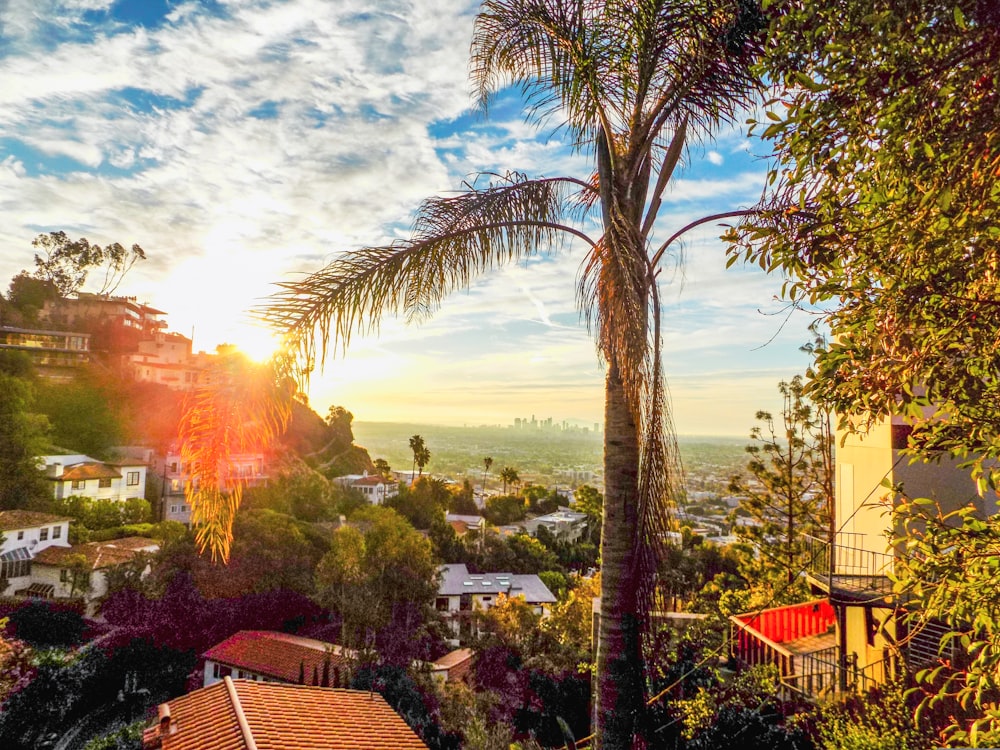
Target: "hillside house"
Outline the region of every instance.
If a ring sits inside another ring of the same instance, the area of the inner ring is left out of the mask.
[[[192,340],[178,333],[160,331],[153,334],[151,338],[140,340],[137,344],[137,351],[128,355],[126,359],[128,369],[137,381],[161,384],[173,390],[190,390],[200,382],[202,374],[209,366],[215,356],[204,352],[192,353]]]
[[[890,528],[888,512],[899,499],[882,481],[902,487],[907,496],[932,498],[945,513],[973,503],[983,516],[997,513],[996,501],[981,498],[967,470],[959,468],[957,461],[914,462],[902,453],[911,429],[901,417],[893,417],[860,434],[837,430],[835,533],[833,539],[807,538],[812,564],[806,574],[812,589],[824,598],[804,605],[783,606],[760,614],[759,619],[769,621],[770,635],[761,630],[753,613],[732,617],[734,656],[749,664],[765,662],[778,664],[785,684],[811,695],[866,689],[886,681],[902,667],[913,671],[937,663],[940,632],[929,627],[906,639],[902,622],[897,619],[891,579],[897,552],[890,547],[890,541],[899,531]],[[808,626],[798,625],[805,617]]]
[[[108,592],[108,575],[113,568],[133,562],[143,554],[149,555],[159,551],[159,545],[155,540],[141,537],[128,537],[102,542],[93,542],[69,546],[49,546],[35,555],[32,561],[30,594],[44,598],[83,598],[88,616],[94,615],[101,600]],[[142,576],[149,573],[150,569],[147,565]]]
[[[161,484],[161,492],[158,500],[159,510],[154,504],[154,516],[163,520],[176,521],[190,526],[191,520],[191,510],[186,495],[186,488],[191,480],[187,468],[183,463],[179,451],[175,449],[155,459],[153,469]],[[245,487],[266,486],[269,480],[267,457],[263,452],[233,454],[230,458],[230,474],[234,479],[242,482]]]
[[[426,745],[377,692],[240,680],[225,677],[222,681],[162,704],[158,707],[158,719],[143,735],[143,750],[189,750],[213,748],[232,750],[323,748],[342,748],[354,750],[426,750]]]
[[[72,519],[48,514],[22,510],[8,510],[0,512],[0,582],[6,581],[6,587],[0,590],[0,595],[7,595],[15,592],[26,593],[32,585],[32,563],[36,555],[50,547],[68,548],[69,525]]]
[[[383,505],[387,499],[394,497],[398,494],[398,482],[386,479],[378,475],[369,475],[366,470],[362,475],[354,474],[337,477],[333,480],[345,488],[359,491],[370,505]]]
[[[522,598],[540,616],[547,616],[556,599],[538,576],[533,574],[490,573],[474,574],[469,572],[465,564],[447,564],[440,567],[440,582],[435,604],[436,610],[444,615],[454,636],[455,645],[472,633],[472,615],[475,611],[488,609],[495,605],[500,595]]]
[[[585,534],[587,530],[587,518],[586,514],[574,511],[561,506],[558,511],[526,520],[520,524],[530,536],[538,536],[538,528],[545,528],[556,539],[563,542],[574,543],[580,540]]]
[[[204,652],[203,684],[206,688],[229,676],[240,679],[297,684],[321,685],[325,675],[325,687],[345,687],[349,682],[351,656],[337,645],[310,638],[274,631],[240,631]]]
[[[71,380],[76,374],[75,370],[90,362],[90,335],[85,333],[51,330],[26,329],[0,326],[0,350],[11,350],[21,352],[29,357],[36,372],[41,376],[51,380]]]
[[[82,496],[94,500],[104,499],[119,502],[134,498],[145,499],[147,465],[141,461],[129,460],[120,463],[102,462],[81,454],[67,455],[47,455],[38,457],[38,463],[53,486],[53,495],[57,500],[73,496]]]

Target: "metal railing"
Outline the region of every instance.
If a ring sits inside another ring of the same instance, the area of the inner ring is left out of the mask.
[[[810,574],[820,580],[827,580],[832,590],[834,585],[845,585],[851,588],[876,591],[887,594],[892,592],[892,583],[889,577],[894,569],[894,554],[872,550],[867,542],[870,535],[848,532],[838,532],[832,545],[829,540],[803,535],[808,555]]]

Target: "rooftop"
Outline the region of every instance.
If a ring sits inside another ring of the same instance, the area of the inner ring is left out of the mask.
[[[34,558],[33,562],[37,564],[56,566],[63,565],[70,556],[83,555],[88,562],[91,569],[96,570],[129,562],[142,552],[156,552],[159,548],[158,543],[152,539],[141,537],[128,537],[104,542],[92,542],[68,547],[52,546],[41,550]]]
[[[304,674],[307,681],[311,678],[314,669],[321,671],[328,658],[332,667],[348,666],[349,662],[340,646],[310,638],[273,631],[240,631],[211,648],[202,655],[206,659],[290,683],[298,683],[300,674]]]
[[[6,531],[19,530],[49,525],[73,520],[69,518],[45,513],[23,510],[6,510],[0,512],[0,531]]]
[[[325,748],[340,750],[425,750],[426,746],[378,693],[297,685],[227,679],[163,704],[159,708],[160,722],[144,731],[143,748],[169,750],[299,750],[303,748]]]
[[[536,574],[487,573],[470,573],[465,564],[447,564],[440,567],[441,579],[438,591],[439,596],[459,596],[463,594],[488,594],[501,593],[511,596],[523,596],[528,603],[554,603],[556,598]]]

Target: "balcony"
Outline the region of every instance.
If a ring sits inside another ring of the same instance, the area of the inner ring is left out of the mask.
[[[871,603],[875,601],[889,599],[894,592],[890,576],[894,568],[894,556],[890,553],[873,551],[872,547],[878,545],[885,547],[885,540],[881,538],[876,542],[869,536],[862,534],[841,532],[836,535],[833,545],[828,540],[804,535],[810,565],[807,574],[810,583],[830,596],[834,603]]]
[[[838,689],[838,650],[835,634],[836,613],[826,599],[731,616],[730,646],[733,657],[748,666],[771,664],[777,668],[782,684],[793,693],[815,698]]]

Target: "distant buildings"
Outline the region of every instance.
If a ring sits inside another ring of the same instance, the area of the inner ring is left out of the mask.
[[[334,482],[347,489],[352,489],[361,493],[370,505],[383,505],[389,499],[398,495],[398,480],[387,480],[379,475],[369,475],[367,471],[362,474],[351,474],[333,478]]]
[[[75,370],[90,362],[90,335],[86,333],[52,330],[42,330],[5,327],[0,327],[0,350],[18,351],[27,355],[36,371],[40,376],[53,380],[68,380],[74,378]]]

